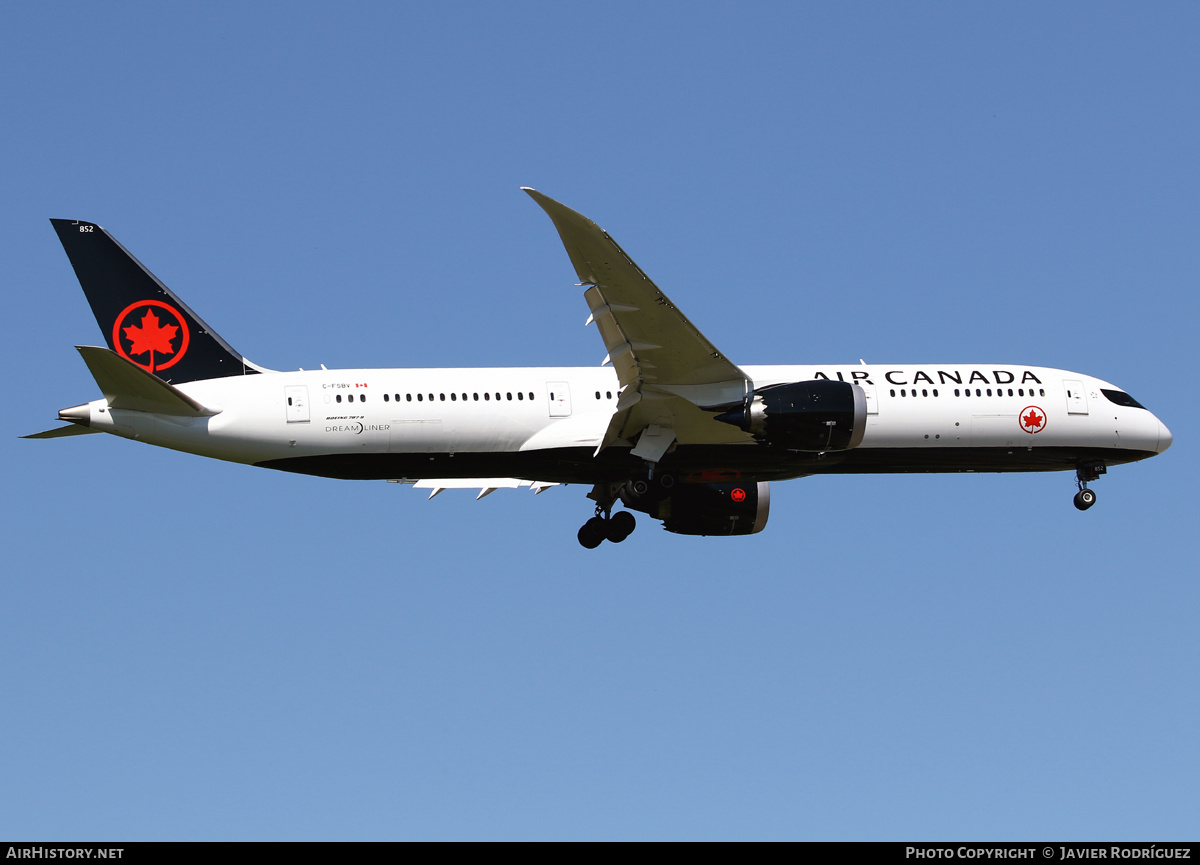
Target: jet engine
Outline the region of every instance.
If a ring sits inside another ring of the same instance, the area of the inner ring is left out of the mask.
[[[861,443],[865,432],[867,410],[865,393],[862,388],[844,381],[813,380],[767,386],[754,390],[741,405],[716,416],[716,420],[736,426],[768,444],[792,450],[823,452],[850,449]]]
[[[654,483],[634,482],[625,486],[619,495],[626,506],[663,521],[665,529],[670,532],[689,535],[745,535],[759,532],[765,527],[769,514],[770,497],[769,484],[765,482],[703,484],[680,484],[666,489]]]

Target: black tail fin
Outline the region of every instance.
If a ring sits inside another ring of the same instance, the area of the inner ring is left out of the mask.
[[[80,221],[51,219],[109,347],[119,355],[168,382],[180,383],[196,380],[257,373],[258,369],[248,362],[99,225]]]

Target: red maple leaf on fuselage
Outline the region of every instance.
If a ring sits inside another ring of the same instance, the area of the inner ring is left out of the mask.
[[[1044,418],[1032,410],[1026,415],[1022,419],[1023,424],[1027,427],[1040,428],[1044,422]]]

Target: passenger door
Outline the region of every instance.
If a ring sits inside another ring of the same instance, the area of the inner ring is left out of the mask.
[[[310,419],[307,386],[286,386],[285,390],[286,416],[287,423],[309,423]]]
[[[550,417],[568,417],[572,415],[571,401],[568,382],[546,382]]]
[[[1085,415],[1089,413],[1086,393],[1083,383],[1077,380],[1063,380],[1068,414]]]

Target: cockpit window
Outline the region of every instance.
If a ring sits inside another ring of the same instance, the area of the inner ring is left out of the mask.
[[[1101,389],[1102,394],[1110,401],[1117,405],[1126,407],[1145,408],[1132,397],[1123,391],[1106,389]]]

